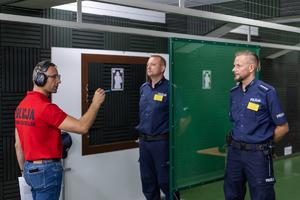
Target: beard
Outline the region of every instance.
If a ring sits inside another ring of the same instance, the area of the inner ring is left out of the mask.
[[[235,77],[234,80],[236,82],[241,82],[250,76],[251,73],[249,73],[244,76],[240,76],[239,74],[239,77]]]

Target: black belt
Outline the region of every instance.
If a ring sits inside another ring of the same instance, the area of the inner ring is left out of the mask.
[[[154,136],[151,136],[143,133],[139,133],[139,138],[145,141],[150,141],[165,140],[169,140],[169,133],[163,134],[158,134]]]
[[[55,158],[57,159],[43,159],[32,161],[28,161],[28,162],[36,164],[42,164],[46,162],[49,162],[47,163],[52,162],[59,162],[62,160],[59,158]]]
[[[250,150],[254,149],[258,151],[260,151],[264,150],[264,146],[267,147],[267,144],[249,144],[241,142],[232,141],[232,144],[231,145],[236,148],[242,150]]]

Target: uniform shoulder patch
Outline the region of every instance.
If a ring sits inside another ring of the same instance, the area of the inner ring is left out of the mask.
[[[259,89],[267,93],[268,92],[272,89],[268,86],[263,84],[259,84],[257,85]]]
[[[231,92],[237,89],[239,85],[238,85],[234,87],[229,91]]]

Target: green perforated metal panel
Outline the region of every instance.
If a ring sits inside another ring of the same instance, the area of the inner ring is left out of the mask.
[[[170,85],[170,163],[171,191],[177,191],[222,179],[225,171],[226,154],[225,149],[221,148],[225,145],[225,136],[231,129],[233,124],[229,120],[229,111],[230,89],[236,85],[232,69],[236,51],[249,49],[259,55],[259,46],[255,46],[192,40],[172,38],[169,40],[170,46]],[[188,106],[190,116],[187,118],[182,118],[178,110],[182,109],[182,102]],[[190,117],[190,121],[184,132],[179,121],[188,121]],[[178,97],[177,93],[178,87],[182,96]]]

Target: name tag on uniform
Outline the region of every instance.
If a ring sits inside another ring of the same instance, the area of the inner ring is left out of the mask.
[[[259,108],[259,104],[257,104],[249,102],[249,103],[247,108],[251,110],[258,111]]]
[[[155,94],[154,99],[154,100],[158,101],[162,101],[163,97],[162,95]]]

